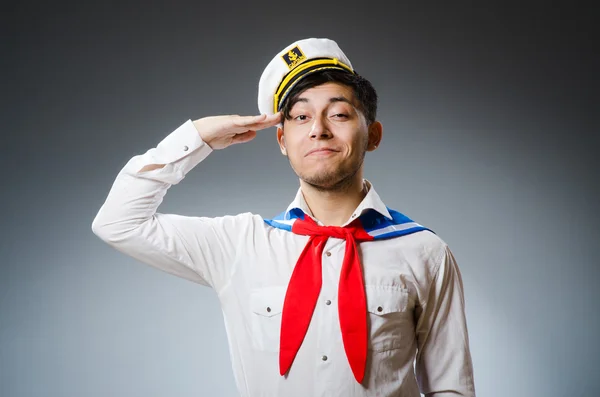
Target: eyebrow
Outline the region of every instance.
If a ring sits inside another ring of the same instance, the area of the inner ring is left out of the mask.
[[[354,105],[350,100],[343,96],[339,96],[337,97],[331,97],[329,100],[330,103],[343,102],[350,104],[351,106],[355,106]],[[310,102],[307,98],[301,97],[296,99],[296,100],[292,105],[292,106],[299,102],[303,102],[306,103]]]

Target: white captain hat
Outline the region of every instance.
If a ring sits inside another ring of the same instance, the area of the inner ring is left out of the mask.
[[[281,106],[293,87],[303,78],[312,73],[328,69],[340,70],[355,73],[350,61],[342,51],[335,41],[325,38],[309,38],[294,42],[279,52],[269,63],[260,77],[258,91],[258,107],[261,114],[273,114],[281,110]]]

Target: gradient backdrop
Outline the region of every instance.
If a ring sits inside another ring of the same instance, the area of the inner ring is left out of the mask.
[[[186,120],[219,114],[255,114],[258,77],[271,58],[290,42],[310,36],[335,39],[360,73],[371,80],[380,94],[379,118],[385,127],[382,146],[366,157],[366,174],[387,204],[436,231],[455,251],[463,276],[477,391],[479,397],[591,397],[600,395],[599,221],[598,98],[598,47],[592,36],[597,19],[589,9],[540,6],[425,7],[379,2],[278,2],[162,3],[37,4],[11,1],[2,8],[2,83],[0,290],[0,395],[4,397],[236,396],[221,310],[213,291],[148,267],[109,248],[91,232],[91,224],[117,173],[131,156],[145,152]],[[216,152],[170,190],[159,212],[212,216],[250,211],[270,217],[284,210],[299,185],[285,158],[278,153],[274,128],[262,131],[254,141]]]

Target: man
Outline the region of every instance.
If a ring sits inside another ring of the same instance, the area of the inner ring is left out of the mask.
[[[463,288],[459,268],[448,246],[435,233],[386,206],[363,175],[364,152],[376,150],[382,138],[382,124],[376,120],[377,94],[369,82],[355,72],[350,62],[335,42],[327,39],[298,40],[278,53],[264,70],[259,83],[259,116],[218,116],[189,120],[144,154],[133,157],[118,174],[106,200],[93,222],[93,233],[121,252],[172,274],[214,288],[222,306],[236,382],[241,396],[420,396],[475,396],[474,384],[464,307]],[[250,213],[212,218],[156,213],[166,191],[215,150],[252,140],[260,130],[277,125],[278,145],[299,178],[300,188],[288,209],[272,220]]]

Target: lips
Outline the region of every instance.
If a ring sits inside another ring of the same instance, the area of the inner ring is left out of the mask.
[[[315,148],[308,152],[306,155],[307,156],[314,154],[316,155],[321,154],[325,154],[330,153],[337,152],[337,150],[330,148]]]

